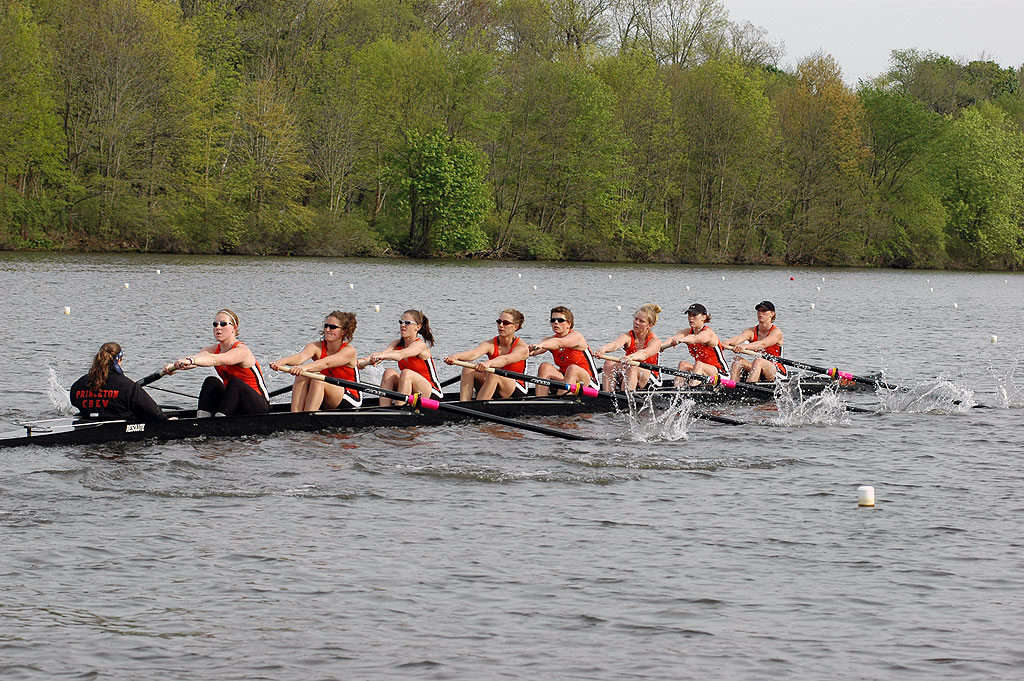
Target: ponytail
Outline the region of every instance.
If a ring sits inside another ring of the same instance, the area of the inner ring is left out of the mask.
[[[95,391],[101,389],[106,382],[112,367],[119,357],[122,351],[121,346],[115,342],[106,342],[99,350],[95,356],[91,367],[87,375],[87,386],[90,390]]]
[[[430,346],[434,346],[434,338],[431,331],[428,318],[420,310],[410,309],[404,312],[403,315],[409,315],[413,317],[416,322],[420,327],[419,334]]]

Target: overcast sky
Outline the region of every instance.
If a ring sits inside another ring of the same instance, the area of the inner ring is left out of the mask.
[[[1024,0],[722,0],[733,22],[749,21],[766,29],[773,39],[783,41],[786,53],[780,66],[792,68],[799,60],[820,49],[832,55],[842,68],[844,78],[849,85],[880,75],[888,69],[890,52],[894,49],[915,48],[969,61],[982,56],[1005,67],[1019,68],[1024,62]]]

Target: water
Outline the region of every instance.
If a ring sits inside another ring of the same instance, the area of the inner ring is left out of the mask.
[[[382,347],[396,332],[395,320],[407,306],[425,309],[438,340],[437,355],[464,349],[492,334],[495,312],[512,305],[526,313],[528,341],[546,335],[548,308],[568,303],[588,340],[600,345],[629,327],[632,310],[651,299],[666,308],[656,329],[663,337],[677,330],[691,301],[709,305],[715,329],[728,336],[755,322],[752,305],[765,297],[776,303],[789,357],[863,374],[876,371],[912,392],[859,397],[856,404],[885,412],[877,415],[842,411],[845,395],[781,399],[777,411],[742,406],[725,412],[756,424],[734,428],[691,419],[687,410],[544,420],[595,439],[573,443],[489,425],[106,446],[5,450],[0,483],[0,674],[5,678],[315,679],[514,679],[846,678],[1009,678],[1019,674],[1021,589],[1020,332],[1015,308],[1024,278],[1007,274],[393,262],[291,259],[0,255],[5,366],[0,431],[23,419],[61,416],[67,408],[59,389],[84,372],[100,343],[115,339],[125,347],[126,373],[138,377],[209,342],[211,314],[224,305],[240,313],[243,337],[264,363],[293,351],[312,338],[327,310],[356,311],[361,354]],[[155,384],[194,395],[205,374],[197,369]],[[875,486],[876,508],[858,509],[856,487]],[[186,404],[186,398],[153,391],[163,404]],[[970,409],[968,400],[998,408]]]

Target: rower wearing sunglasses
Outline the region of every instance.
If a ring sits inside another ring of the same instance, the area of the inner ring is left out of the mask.
[[[542,378],[577,383],[596,388],[597,369],[585,337],[578,331],[574,329],[574,319],[571,310],[564,306],[558,306],[551,309],[550,323],[554,334],[535,344],[529,346],[531,357],[551,351],[554,364],[545,361],[538,369],[538,376]],[[549,386],[536,385],[536,396],[544,396],[550,393]],[[559,394],[566,392],[562,389]]]
[[[384,371],[380,384],[383,389],[409,394],[415,393],[441,400],[443,396],[436,373],[430,348],[434,342],[428,319],[420,310],[409,309],[405,311],[399,319],[400,337],[392,342],[384,349],[359,360],[360,368],[370,364],[376,365],[385,360],[397,361],[399,370],[389,368]],[[390,406],[393,400],[381,396],[380,401],[381,406]]]
[[[316,411],[322,408],[335,409],[344,403],[353,407],[361,406],[361,393],[351,388],[345,388],[319,380],[314,380],[301,375],[303,371],[320,373],[326,376],[357,382],[359,378],[356,348],[351,344],[357,324],[355,314],[334,310],[324,319],[322,336],[320,340],[307,343],[301,351],[270,363],[270,368],[276,371],[287,371],[296,377],[292,389],[291,412]]]
[[[238,339],[239,319],[232,310],[225,308],[217,312],[213,322],[214,344],[203,348],[194,355],[183,357],[165,366],[165,373],[202,367],[213,367],[219,377],[209,376],[204,382],[199,396],[197,417],[206,417],[214,415],[223,416],[242,414],[257,414],[269,412],[269,397],[259,364],[250,349]]]
[[[506,309],[501,312],[495,322],[497,326],[497,335],[491,339],[483,341],[472,349],[444,357],[443,361],[451,366],[455,361],[472,362],[486,355],[487,359],[478,363],[472,368],[467,367],[462,370],[460,386],[460,401],[466,401],[474,398],[474,389],[478,400],[488,400],[494,397],[495,392],[503,398],[507,398],[515,394],[525,395],[527,390],[524,382],[487,372],[487,368],[500,368],[519,373],[524,373],[526,369],[526,361],[529,354],[527,344],[515,335],[523,326],[524,318],[522,313],[514,309]]]

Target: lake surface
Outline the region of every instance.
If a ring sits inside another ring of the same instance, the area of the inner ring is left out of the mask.
[[[225,305],[241,316],[241,335],[264,364],[313,340],[326,311],[355,311],[360,355],[382,347],[397,334],[397,317],[410,306],[428,313],[441,357],[493,336],[496,312],[513,306],[525,312],[527,341],[549,335],[548,308],[565,303],[594,347],[628,329],[636,306],[651,300],[665,308],[656,330],[663,338],[681,328],[690,302],[705,303],[724,338],[756,323],[753,305],[766,297],[776,303],[788,357],[862,374],[883,370],[886,380],[913,388],[909,395],[861,396],[856,404],[887,409],[879,415],[842,412],[835,399],[780,406],[778,412],[741,406],[727,412],[752,424],[733,428],[681,417],[658,423],[622,413],[547,422],[594,438],[571,442],[485,425],[103,446],[4,450],[0,479],[0,676],[5,679],[631,679],[1010,678],[1021,674],[1024,549],[1021,457],[1022,276],[1016,274],[153,256],[0,254],[0,346],[5,357],[0,432],[20,421],[67,414],[65,387],[86,371],[99,344],[112,339],[124,345],[126,374],[137,378],[210,342],[210,318]],[[195,395],[206,372],[199,370],[164,378],[156,386]],[[876,508],[857,508],[859,485],[875,486]],[[161,404],[190,405],[189,399],[153,390]],[[282,375],[267,372],[271,389],[287,384]]]

